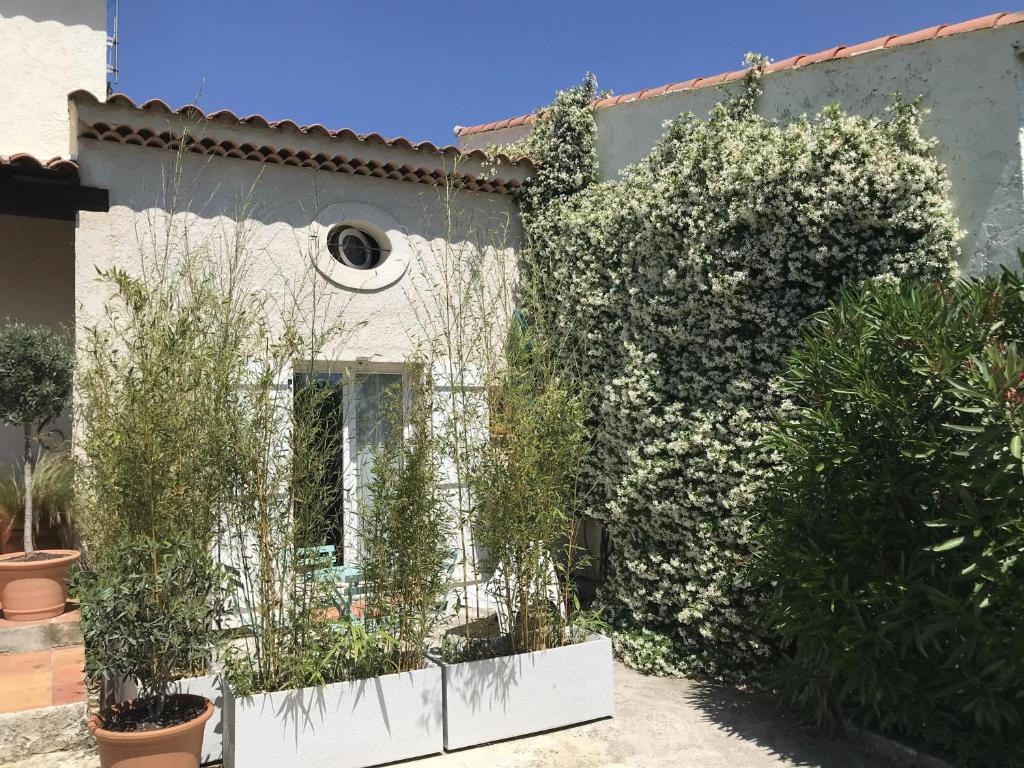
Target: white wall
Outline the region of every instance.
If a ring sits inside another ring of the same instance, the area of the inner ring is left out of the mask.
[[[30,324],[43,324],[72,332],[74,323],[74,222],[0,215],[0,327],[10,319]],[[0,426],[0,466],[20,463],[23,439],[20,427]],[[62,419],[52,425],[68,434],[69,426],[67,419]]]
[[[962,265],[971,272],[996,271],[1000,264],[1016,265],[1016,249],[1024,246],[1024,186],[1022,182],[1021,130],[1024,123],[1024,64],[1016,51],[1024,42],[1024,23],[1001,27],[975,31],[778,72],[764,77],[760,111],[767,116],[788,117],[814,113],[833,101],[854,114],[882,116],[892,94],[899,93],[910,99],[920,96],[931,111],[924,122],[924,133],[939,140],[937,155],[945,163],[952,185],[951,196],[954,210],[964,231]],[[613,178],[621,169],[645,156],[663,132],[663,123],[684,111],[703,116],[723,96],[719,88],[707,87],[597,109],[601,169],[605,178]],[[467,148],[514,141],[529,129],[520,127],[471,135],[461,142]]]
[[[286,281],[295,286],[307,277],[306,288],[314,286],[331,306],[331,316],[343,315],[347,334],[325,354],[334,361],[354,361],[365,356],[373,363],[403,363],[416,349],[424,300],[419,277],[434,267],[445,248],[442,210],[437,187],[221,158],[189,156],[185,158],[181,198],[192,210],[181,218],[188,221],[192,246],[219,250],[231,237],[236,211],[251,192],[252,209],[246,249],[252,259],[251,282],[257,286],[284,291]],[[96,270],[115,266],[137,273],[154,231],[159,231],[166,209],[162,180],[170,176],[176,155],[171,151],[82,140],[79,151],[83,183],[111,190],[109,213],[81,212],[77,231],[75,291],[78,327],[95,321],[107,295],[96,279]],[[310,227],[319,210],[349,203],[373,206],[391,215],[405,231],[412,257],[405,275],[392,285],[376,291],[357,291],[310,271]],[[501,227],[513,214],[511,198],[481,193],[464,193],[464,200],[481,226]]]
[[[81,139],[77,148],[83,184],[109,189],[109,213],[80,212],[76,233],[75,280],[76,322],[79,335],[100,317],[108,290],[97,281],[96,270],[115,266],[138,275],[155,239],[160,240],[169,209],[168,182],[180,166],[178,221],[187,223],[190,249],[207,249],[212,258],[231,245],[238,210],[248,207],[246,249],[252,267],[247,277],[254,287],[269,289],[286,302],[285,285],[313,287],[330,302],[330,320],[340,317],[346,325],[345,336],[335,339],[319,357],[331,364],[357,362],[366,357],[371,366],[403,365],[425,338],[423,316],[436,308],[426,290],[440,278],[442,261],[466,243],[460,237],[474,235],[478,243],[502,246],[509,264],[520,236],[512,197],[480,192],[459,192],[454,203],[456,237],[449,240],[443,189],[429,185],[187,153],[181,156],[169,150]],[[402,238],[409,265],[398,281],[375,290],[360,290],[349,280],[311,270],[311,266],[330,266],[330,259],[312,257],[326,246],[324,235],[334,216],[376,209],[378,221],[395,220],[394,236]],[[243,143],[357,155],[362,158],[426,164],[441,162],[439,156],[383,147],[366,142],[354,148],[330,139],[213,122],[191,126],[198,137],[208,135]],[[131,122],[181,134],[176,117],[81,103],[75,112],[80,124]],[[310,231],[319,224],[321,239],[311,246]],[[520,182],[525,171],[506,168]],[[356,522],[349,509],[345,525]]]
[[[67,95],[74,90],[85,89],[102,98],[106,91],[106,0],[0,0],[0,154],[29,153],[43,160],[58,156],[69,156],[70,138]]]

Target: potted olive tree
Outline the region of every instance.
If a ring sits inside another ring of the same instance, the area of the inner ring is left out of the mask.
[[[174,536],[158,541],[146,536],[128,536],[104,551],[75,580],[83,612],[81,621],[86,650],[85,675],[109,692],[112,682],[127,678],[137,682],[140,696],[130,701],[112,703],[106,700],[88,724],[98,743],[102,768],[125,768],[142,764],[156,768],[184,768],[201,763],[205,726],[216,710],[211,699],[180,691],[179,678],[206,668],[224,602],[225,575],[207,549],[188,536]]]
[[[29,326],[11,322],[0,333],[0,421],[22,427],[24,433],[23,480],[24,503],[24,552],[0,556],[0,600],[6,620],[31,621],[51,618],[63,612],[67,595],[66,580],[68,567],[80,557],[75,550],[34,550],[33,474],[38,453],[38,437],[41,427],[64,412],[70,402],[73,362],[73,355],[66,337],[45,326]]]

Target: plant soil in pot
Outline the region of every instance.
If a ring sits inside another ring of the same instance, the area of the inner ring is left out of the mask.
[[[27,553],[17,553],[0,556],[0,602],[5,620],[24,622],[48,619],[61,615],[64,611],[67,595],[67,568],[79,559],[80,553],[73,550],[46,550]]]
[[[94,715],[89,722],[89,729],[98,742],[101,768],[197,768],[200,764],[205,727],[214,712],[214,704],[207,698],[187,694],[173,694],[162,698],[162,706],[158,707],[159,698],[155,697],[142,698],[116,705],[100,715]]]

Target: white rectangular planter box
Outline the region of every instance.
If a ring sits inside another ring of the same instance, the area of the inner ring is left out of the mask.
[[[612,646],[608,638],[594,634],[585,642],[543,651],[454,664],[441,664],[444,686],[444,749],[453,750],[608,717],[614,713]]]
[[[432,665],[416,671],[318,687],[237,697],[225,686],[225,722],[224,767],[231,768],[362,768],[441,752],[443,743],[441,669]]]
[[[221,761],[223,756],[223,733],[224,729],[223,716],[224,698],[221,674],[217,673],[208,675],[181,679],[172,685],[171,692],[192,694],[205,697],[213,702],[215,709],[213,715],[206,725],[203,744],[202,763],[207,763]],[[114,688],[114,695],[118,702],[136,698],[139,692],[135,681],[124,679]]]

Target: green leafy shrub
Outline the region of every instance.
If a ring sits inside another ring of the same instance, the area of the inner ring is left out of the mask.
[[[761,531],[764,573],[776,581],[773,625],[787,649],[778,682],[783,693],[828,726],[844,718],[956,755],[971,765],[1016,765],[1024,761],[1024,476],[1021,449],[1024,424],[1024,286],[1018,274],[954,284],[920,282],[870,284],[849,291],[810,325],[804,344],[791,356],[785,382],[786,416],[766,443],[780,457]]]
[[[543,337],[515,322],[511,327],[506,346],[506,367],[494,373],[487,393],[491,439],[482,445],[471,478],[474,495],[474,531],[477,544],[485,553],[480,566],[491,575],[488,588],[508,620],[507,642],[513,653],[542,650],[578,640],[567,629],[566,620],[578,610],[575,588],[575,572],[583,562],[572,545],[582,503],[578,478],[583,450],[582,411],[580,397],[570,390]]]
[[[673,121],[648,157],[616,179],[560,194],[545,189],[522,212],[528,243],[523,255],[524,282],[541,301],[529,312],[549,317],[554,337],[562,339],[587,395],[588,448],[582,478],[591,490],[590,514],[606,523],[613,545],[602,595],[619,627],[653,630],[668,636],[684,669],[724,677],[751,675],[772,650],[760,621],[768,591],[751,570],[755,555],[751,521],[776,458],[758,443],[782,398],[772,385],[809,317],[837,297],[842,284],[880,277],[948,276],[955,267],[958,231],[946,198],[947,181],[930,142],[920,134],[921,111],[913,104],[894,104],[887,120],[850,116],[834,105],[818,115],[781,122],[756,114],[756,68],[704,119],[685,114]],[[586,96],[562,99],[538,117],[538,132],[548,120],[576,129],[537,133],[558,142],[590,141],[595,128]],[[548,162],[570,162],[578,166],[540,179],[589,178],[591,154],[548,152]]]
[[[71,390],[73,359],[67,337],[45,326],[29,326],[13,321],[0,330],[0,422],[18,425],[50,419],[61,415],[67,406]]]
[[[408,415],[408,435],[400,386],[385,394],[385,413],[390,427],[373,458],[370,500],[360,510],[358,537],[361,549],[360,565],[367,587],[365,614],[374,627],[385,632],[391,648],[385,667],[374,674],[409,671],[422,668],[427,641],[437,625],[449,586],[448,564],[455,567],[452,553],[453,523],[439,487],[439,465],[431,428],[428,393],[415,391]]]
[[[22,498],[24,529],[24,549],[27,554],[32,552],[35,525],[33,503],[33,474],[37,458],[34,443],[38,429],[48,421],[61,415],[69,404],[72,384],[73,356],[68,340],[65,336],[45,326],[29,326],[14,322],[0,329],[0,423],[22,425],[24,432],[24,440]]]
[[[86,651],[85,674],[95,681],[108,684],[125,677],[139,681],[140,695],[160,702],[167,697],[171,684],[179,678],[207,672],[215,639],[215,627],[222,617],[225,575],[205,548],[186,536],[169,537],[158,542],[144,536],[124,538],[95,556],[91,569],[76,576],[75,585],[81,604],[81,622]]]

